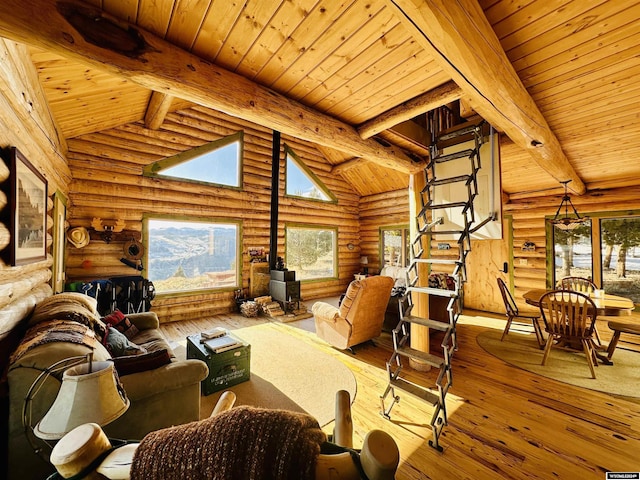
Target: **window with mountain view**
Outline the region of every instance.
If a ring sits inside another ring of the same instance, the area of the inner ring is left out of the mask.
[[[241,187],[243,132],[237,133],[164,159],[151,164],[144,169],[144,174],[150,176],[159,176],[174,179],[191,181],[236,187]]]
[[[329,190],[289,147],[285,146],[286,160],[286,195],[291,196],[328,202],[333,202],[337,201],[335,197]]]
[[[286,253],[285,260],[288,269],[296,271],[296,278],[300,280],[307,280],[337,277],[337,230],[332,228],[305,226],[291,226],[287,225],[285,233]]]
[[[148,250],[147,255],[147,278],[153,282],[158,294],[199,290],[226,289],[238,288],[240,278],[238,271],[240,224],[190,220],[178,220],[162,218],[146,218],[146,225]]]

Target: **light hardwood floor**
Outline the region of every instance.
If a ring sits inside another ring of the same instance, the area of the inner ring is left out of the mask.
[[[287,324],[271,322],[271,327],[297,338],[343,361],[353,372],[357,381],[357,392],[352,408],[355,447],[360,446],[364,436],[370,429],[381,429],[390,433],[398,442],[401,458],[397,479],[491,479],[498,478],[521,479],[604,479],[606,471],[640,472],[640,404],[606,394],[550,380],[511,366],[485,352],[476,342],[476,336],[486,328],[504,328],[503,318],[480,312],[466,312],[458,327],[459,349],[453,361],[453,385],[448,396],[449,423],[441,437],[442,453],[429,447],[431,407],[405,393],[391,412],[391,421],[380,416],[380,397],[386,385],[385,361],[389,358],[389,351],[370,342],[357,348],[355,355],[335,350],[314,335],[312,319]],[[236,313],[195,321],[164,324],[161,328],[170,340],[182,340],[187,335],[218,325],[233,329],[270,321],[265,318],[247,319]],[[405,376],[413,382],[433,387],[437,372],[418,372],[407,369]],[[637,345],[625,343],[622,347],[636,349]],[[606,332],[606,324],[599,331]]]

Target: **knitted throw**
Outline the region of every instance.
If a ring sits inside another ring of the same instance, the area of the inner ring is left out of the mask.
[[[193,479],[232,480],[312,480],[315,476],[315,467],[321,444],[327,439],[315,419],[306,414],[282,410],[273,410],[244,406],[240,406],[204,420],[152,432],[145,436],[136,451],[131,468],[131,480]]]

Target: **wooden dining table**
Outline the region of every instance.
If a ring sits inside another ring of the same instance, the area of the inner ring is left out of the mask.
[[[631,299],[624,297],[605,293],[603,298],[596,298],[592,293],[590,296],[596,306],[598,316],[616,316],[631,315],[635,305]],[[524,293],[523,297],[526,303],[533,306],[539,307],[541,297],[546,293],[553,290],[539,289],[533,289]]]
[[[605,293],[603,297],[596,298],[592,292],[589,296],[593,300],[597,310],[597,316],[619,316],[630,315],[635,307],[632,300],[628,298]],[[523,294],[526,303],[538,307],[540,306],[540,299],[544,294],[554,290],[538,289],[534,289],[528,291]],[[599,346],[595,353],[597,358],[604,364],[609,365],[613,365],[611,359],[612,351],[609,355],[605,355],[599,350],[604,350],[604,347]],[[569,345],[573,348],[580,350],[581,345]]]

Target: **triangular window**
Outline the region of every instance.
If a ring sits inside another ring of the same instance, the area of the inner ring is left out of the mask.
[[[241,182],[243,139],[243,131],[178,154],[161,160],[145,167],[144,174],[150,176],[155,176],[227,186],[240,187]]]
[[[288,146],[285,146],[286,162],[286,195],[291,196],[328,202],[337,202],[337,199],[321,181],[299,158]]]

